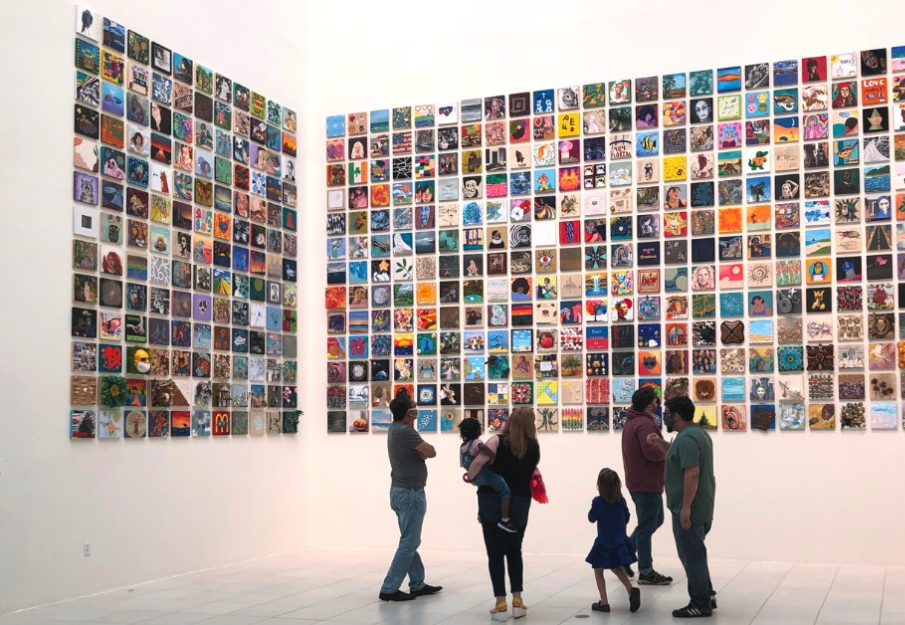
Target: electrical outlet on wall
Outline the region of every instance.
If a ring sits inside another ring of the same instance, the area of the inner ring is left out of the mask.
[[[90,557],[91,555],[91,543],[87,542],[83,544],[83,557]]]

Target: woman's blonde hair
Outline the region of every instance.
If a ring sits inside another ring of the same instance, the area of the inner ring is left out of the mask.
[[[621,488],[622,486],[620,478],[616,472],[608,468],[603,468],[598,475],[597,486],[598,492],[602,499],[608,503],[616,503],[620,501],[622,497]]]
[[[527,452],[529,440],[537,441],[537,434],[534,413],[531,408],[525,406],[514,409],[506,422],[505,433],[508,437],[510,450],[520,460],[524,457]]]

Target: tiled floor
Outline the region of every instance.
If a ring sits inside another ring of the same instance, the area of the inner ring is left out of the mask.
[[[487,612],[492,605],[485,562],[478,554],[424,553],[429,583],[444,585],[442,594],[404,603],[389,604],[378,601],[376,596],[391,555],[383,552],[301,552],[178,577],[26,611],[0,616],[0,624],[57,625],[61,622],[234,625],[295,625],[319,623],[378,623],[412,625],[491,623]],[[710,624],[905,623],[905,569],[718,560],[710,562],[714,584],[718,591],[719,608]],[[630,615],[626,599],[616,590],[617,579],[608,575],[612,614],[591,613],[590,605],[597,597],[591,571],[580,556],[526,555],[526,601],[530,608],[523,625],[571,623],[649,624],[674,622],[669,611],[687,603],[684,580],[677,561],[658,561],[658,569],[678,578],[672,587],[642,587],[642,610]]]

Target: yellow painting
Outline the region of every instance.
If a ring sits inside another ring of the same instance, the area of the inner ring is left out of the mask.
[[[563,113],[558,116],[558,137],[574,137],[579,136],[582,126],[580,113]]]
[[[693,422],[697,424],[701,424],[703,428],[713,430],[717,429],[717,406],[713,405],[708,406],[697,406],[693,418]]]
[[[808,419],[809,429],[816,430],[835,430],[835,405],[831,403],[810,403],[808,406]]]
[[[676,181],[682,181],[686,180],[687,174],[687,156],[671,156],[663,158],[663,180],[667,182]]]

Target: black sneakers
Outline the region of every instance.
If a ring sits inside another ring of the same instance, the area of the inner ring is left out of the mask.
[[[436,594],[442,590],[442,586],[434,586],[426,584],[421,588],[407,593],[401,590],[398,590],[392,593],[380,592],[378,596],[381,601],[406,601],[413,600],[420,596],[424,596]]]
[[[633,587],[630,593],[630,612],[637,612],[641,605],[641,596],[640,589],[636,587]]]
[[[405,601],[414,600],[417,596],[413,593],[407,593],[401,590],[398,590],[392,593],[380,592],[378,596],[380,600],[385,601]]]
[[[508,533],[512,534],[516,534],[518,531],[514,525],[511,520],[503,521],[502,520],[497,523],[497,527],[503,530]]]
[[[712,610],[703,610],[689,605],[685,607],[672,612],[672,616],[675,618],[690,618],[711,617],[713,613]]]
[[[656,571],[652,570],[649,574],[639,573],[638,582],[641,585],[670,585],[673,581],[672,577],[662,575]]]
[[[430,595],[436,594],[442,590],[442,586],[434,586],[426,584],[423,587],[417,590],[413,590],[411,593],[413,597],[425,596]]]

